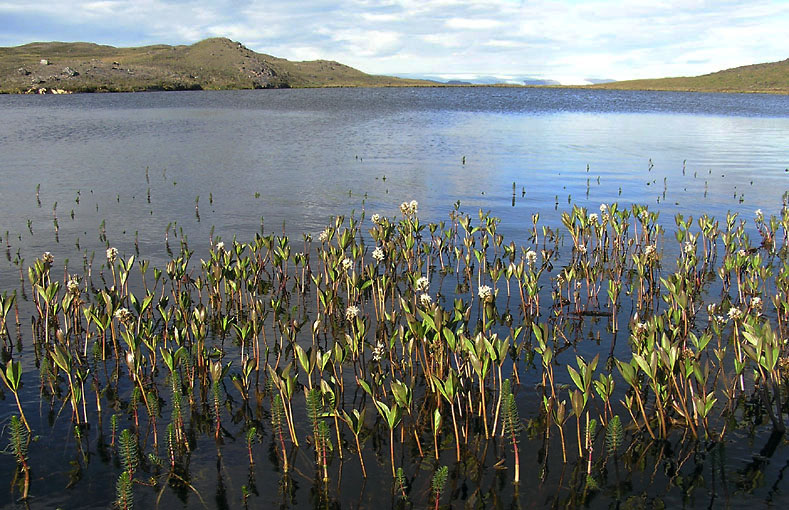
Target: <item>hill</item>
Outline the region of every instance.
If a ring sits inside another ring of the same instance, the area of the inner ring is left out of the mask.
[[[783,61],[743,66],[694,77],[680,77],[622,81],[593,85],[589,87],[596,88],[632,90],[656,90],[718,92],[789,93],[789,59]]]
[[[212,38],[190,45],[158,45],[128,48],[120,48],[90,43],[32,43],[21,46],[0,48],[0,93],[77,92],[212,89],[234,89],[312,87],[397,86],[436,85],[434,82],[370,75],[337,62],[324,60],[295,62],[252,51],[241,44],[225,38]]]

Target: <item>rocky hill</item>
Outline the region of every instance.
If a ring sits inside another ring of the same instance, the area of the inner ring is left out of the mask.
[[[159,45],[129,48],[119,48],[89,43],[32,43],[21,46],[0,48],[0,93],[29,93],[112,92],[158,90],[283,88],[296,87],[408,86],[437,84],[429,81],[370,75],[337,62],[321,60],[316,61],[294,62],[255,52],[238,43],[225,38],[212,38],[190,45],[171,46]]]

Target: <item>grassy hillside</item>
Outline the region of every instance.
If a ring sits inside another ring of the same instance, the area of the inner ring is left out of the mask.
[[[33,93],[42,91],[73,92],[208,89],[231,89],[351,86],[398,86],[431,85],[428,81],[369,75],[347,66],[331,61],[294,62],[255,52],[236,42],[223,38],[212,38],[187,46],[158,45],[132,48],[119,48],[88,43],[33,43],[21,46],[0,48],[0,93]]]
[[[789,93],[789,59],[782,61],[744,66],[695,77],[683,77],[635,80],[608,83],[591,86],[593,88],[643,90],[665,90],[688,91],[721,92],[752,92],[775,93]]]

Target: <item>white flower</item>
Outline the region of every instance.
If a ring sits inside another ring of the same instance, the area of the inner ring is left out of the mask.
[[[492,288],[486,285],[481,285],[478,289],[479,298],[483,301],[488,301],[492,300],[493,296]]]
[[[427,307],[429,307],[432,303],[432,298],[429,294],[425,293],[424,293],[419,296],[419,299],[422,306]]]
[[[727,320],[724,316],[720,315],[716,315],[718,316],[715,316],[716,321],[722,324],[724,324]]]
[[[762,301],[760,297],[753,297],[751,300],[751,307],[755,309],[761,309],[762,305]]]
[[[535,264],[537,260],[537,253],[533,250],[531,249],[526,252],[525,257],[527,262],[531,265]]]
[[[649,216],[649,214],[648,210],[645,209],[640,212],[639,216],[642,221],[644,221],[648,220]]]
[[[106,257],[109,262],[114,262],[117,258],[118,254],[118,250],[113,247],[111,247],[106,250]]]
[[[381,247],[377,247],[373,250],[372,257],[378,262],[380,262],[384,260],[385,256],[383,249]]]
[[[683,249],[684,253],[689,255],[695,253],[695,245],[691,242],[687,241],[689,242],[684,243]]]
[[[346,310],[345,315],[346,320],[351,320],[357,317],[359,313],[359,308],[356,306],[351,305],[353,306],[349,306]]]
[[[327,226],[319,235],[319,240],[321,243],[326,242],[329,238],[330,234],[330,230]]]
[[[598,216],[596,213],[592,213],[590,214],[589,215],[589,221],[594,224],[598,222]]]
[[[737,251],[737,255],[740,257],[745,257],[747,256],[747,252],[743,249],[741,249]]]
[[[742,312],[739,308],[733,306],[729,309],[728,313],[728,317],[733,320],[736,320],[742,317],[743,313]]]
[[[220,241],[218,242],[217,242],[215,247],[216,247],[217,252],[224,252],[225,246],[224,242]]]
[[[651,245],[647,245],[644,250],[644,255],[648,256],[652,254],[656,251],[656,247],[655,246],[650,244]]]
[[[380,220],[380,215],[377,213],[376,213],[371,216],[371,220],[374,224],[378,224]]]
[[[577,247],[577,249],[578,251],[583,254],[587,253],[587,249],[585,245],[582,244]]]
[[[343,260],[342,258],[341,264],[343,268],[345,271],[349,271],[352,267],[353,266],[353,262],[352,260],[348,258],[344,258]]]
[[[54,257],[51,253],[51,252],[48,251],[43,253],[42,258],[43,261],[48,264],[52,264],[54,261]]]
[[[372,359],[376,362],[380,361],[383,356],[385,347],[383,343],[384,342],[378,341],[373,351],[373,355]]]
[[[417,291],[421,291],[423,292],[428,290],[429,286],[429,281],[427,277],[421,276],[423,277],[418,278],[415,286]]]
[[[78,296],[80,293],[79,281],[77,277],[73,277],[68,280],[67,286],[67,290],[70,295]]]
[[[600,213],[604,214],[607,212],[608,208],[608,206],[604,203],[600,205],[599,209]]]
[[[403,215],[408,216],[416,215],[418,210],[418,202],[415,200],[408,202],[403,202],[400,206],[400,210]]]
[[[116,310],[114,314],[114,317],[123,323],[130,321],[133,317],[130,311],[126,308],[123,307]]]
[[[763,218],[763,213],[760,208],[755,211],[756,218],[761,221]]]

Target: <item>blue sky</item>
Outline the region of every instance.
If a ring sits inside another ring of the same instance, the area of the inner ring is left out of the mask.
[[[212,36],[230,37],[254,50],[294,60],[333,59],[373,74],[418,75],[463,79],[486,76],[515,80],[525,76],[558,80],[563,83],[580,83],[589,78],[623,79],[701,74],[735,66],[789,59],[789,1],[689,0],[599,1],[439,0],[304,0],[282,1],[248,0],[114,0],[31,2],[0,0],[0,46],[11,46],[36,41],[88,41],[119,46],[133,46],[158,43],[187,44]]]

